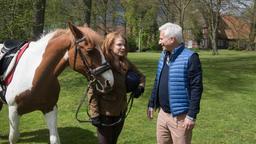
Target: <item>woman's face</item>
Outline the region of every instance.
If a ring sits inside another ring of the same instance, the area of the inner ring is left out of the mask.
[[[126,52],[125,44],[125,40],[121,37],[117,37],[114,42],[112,46],[112,50],[114,54],[121,57],[125,56]]]

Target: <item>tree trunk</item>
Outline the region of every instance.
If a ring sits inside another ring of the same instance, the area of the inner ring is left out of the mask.
[[[185,1],[179,0],[180,1],[175,0],[173,1],[176,8],[179,13],[179,25],[180,25],[182,29],[182,34],[184,30],[184,23],[185,11],[187,7],[191,1],[192,0],[183,0]],[[183,38],[184,40],[184,36],[183,34]]]
[[[107,24],[107,16],[108,4],[108,0],[103,0],[104,6],[103,10],[104,8],[103,18],[103,23],[104,35],[107,35],[108,31]]]
[[[212,45],[213,55],[218,55],[217,40],[217,30],[219,26],[220,13],[221,5],[221,0],[217,0],[216,3],[216,4],[213,3],[215,2],[211,0],[210,3],[211,19],[210,17],[211,23],[210,21],[211,25],[211,27],[212,33],[211,31],[212,38],[211,43],[212,41]],[[216,5],[216,10],[215,12],[214,8]]]
[[[32,38],[34,39],[38,38],[42,33],[43,35],[44,23],[44,18],[45,12],[46,0],[36,0],[34,4],[34,22],[33,31]]]
[[[89,27],[91,24],[91,12],[92,4],[92,0],[83,0],[84,3],[86,7],[85,12],[85,25],[86,23]]]
[[[254,50],[256,49],[255,46],[255,41],[254,43],[256,36],[256,0],[254,0],[254,3],[252,16],[252,20],[250,24],[250,28],[249,41],[250,41],[249,44],[249,48],[250,50]]]
[[[216,40],[217,40],[216,37],[216,31],[214,32],[212,32],[211,40],[212,46],[212,54],[214,55],[218,55],[218,50]]]
[[[210,24],[211,28],[211,35],[210,39],[211,37],[212,49],[212,53],[213,55],[217,55],[218,54],[217,41],[217,33],[218,25],[219,17],[219,13],[218,11],[215,15],[215,13],[212,9],[211,14],[212,17],[209,19],[211,20]]]

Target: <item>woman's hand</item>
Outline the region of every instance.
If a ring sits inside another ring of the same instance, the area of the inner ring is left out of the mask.
[[[132,92],[133,97],[135,98],[139,98],[144,92],[144,87],[142,86],[138,86],[138,88]]]

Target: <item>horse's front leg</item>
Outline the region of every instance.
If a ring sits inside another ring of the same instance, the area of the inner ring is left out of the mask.
[[[44,115],[47,123],[50,135],[50,144],[60,144],[60,141],[57,128],[57,108],[58,107],[54,106],[53,111],[51,111],[47,113]]]
[[[10,127],[9,136],[9,140],[10,144],[15,144],[17,141],[19,137],[19,126],[20,116],[18,115],[17,108],[16,106],[10,106],[8,107],[9,109],[9,123]]]

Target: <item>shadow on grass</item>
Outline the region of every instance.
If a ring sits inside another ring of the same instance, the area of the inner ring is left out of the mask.
[[[88,130],[77,127],[65,127],[63,128],[58,128],[59,133],[61,142],[63,144],[78,144],[80,143],[93,144],[97,143],[97,137],[95,137],[94,132],[92,132]],[[39,129],[39,130],[28,132],[22,132],[18,141],[18,143],[49,143],[49,133],[48,129]],[[1,143],[3,144],[8,144],[8,136],[6,135],[1,135],[0,138],[6,142]]]
[[[253,76],[256,71],[255,70],[256,58],[253,56],[249,56],[245,57],[238,57],[218,58],[202,59],[203,67],[203,69],[205,89],[207,91],[216,97],[216,96],[222,99],[223,99],[223,92],[241,93],[242,92],[247,91],[251,91],[250,86],[253,82],[250,78],[250,76]]]

